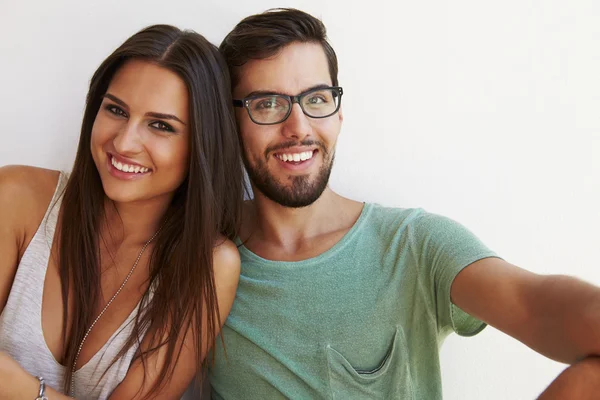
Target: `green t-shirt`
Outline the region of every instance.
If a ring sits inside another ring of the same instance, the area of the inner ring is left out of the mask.
[[[452,330],[463,336],[475,335],[486,325],[451,304],[450,289],[454,278],[463,268],[479,259],[496,256],[464,227],[452,220],[417,209],[388,208],[366,203],[359,219],[344,237],[328,251],[314,258],[296,262],[269,261],[240,246],[242,264],[240,281],[234,305],[222,331],[226,349],[217,341],[214,363],[210,375],[213,399],[274,399],[281,398],[304,399],[442,399],[439,356],[439,346]]]

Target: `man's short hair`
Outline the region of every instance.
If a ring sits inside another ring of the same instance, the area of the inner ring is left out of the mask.
[[[238,69],[251,59],[262,60],[276,55],[286,46],[295,42],[306,43],[317,43],[322,46],[328,61],[330,75],[333,86],[338,86],[338,70],[337,57],[327,38],[325,26],[320,20],[305,12],[290,8],[269,9],[263,13],[250,16],[238,23],[235,27],[225,38],[219,48],[228,65],[232,81],[232,88],[236,87],[239,82]]]

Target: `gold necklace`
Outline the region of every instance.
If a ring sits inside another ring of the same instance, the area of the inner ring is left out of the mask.
[[[122,290],[130,278],[139,262],[140,259],[148,245],[154,240],[160,231],[160,229],[155,232],[155,233],[143,246],[140,251],[131,269],[121,285],[112,297],[107,303],[103,309],[90,326],[86,332],[78,348],[74,361],[72,369],[71,378],[70,396],[74,396],[74,376],[76,369],[76,364],[81,351],[84,344],[92,329],[106,311],[111,304]]]

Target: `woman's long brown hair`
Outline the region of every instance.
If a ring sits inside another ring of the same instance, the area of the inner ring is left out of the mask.
[[[142,30],[127,40],[102,63],[91,79],[75,163],[64,193],[60,234],[59,263],[63,304],[63,332],[67,332],[68,321],[72,321],[69,332],[65,337],[64,363],[66,367],[64,389],[67,393],[73,378],[71,372],[78,347],[97,312],[100,289],[100,227],[105,215],[105,195],[98,172],[91,155],[90,145],[91,131],[103,97],[114,74],[129,59],[146,60],[176,73],[186,83],[189,95],[190,162],[187,178],[177,190],[168,209],[162,219],[162,228],[155,240],[150,259],[149,287],[153,288],[153,296],[146,293],[142,299],[143,308],[136,317],[133,331],[121,350],[117,358],[130,348],[139,344],[145,335],[150,341],[149,349],[136,353],[145,368],[148,356],[166,345],[166,360],[149,394],[157,393],[171,379],[174,367],[182,349],[181,336],[192,327],[198,367],[203,366],[201,351],[213,345],[216,331],[220,324],[212,264],[214,247],[220,234],[233,239],[239,225],[244,189],[243,172],[231,98],[230,81],[226,65],[216,47],[199,34],[166,25],[155,25]],[[70,294],[72,309],[70,314],[68,308]],[[203,334],[206,339],[206,343],[200,343]]]

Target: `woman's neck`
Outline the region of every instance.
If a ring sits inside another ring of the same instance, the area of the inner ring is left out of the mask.
[[[172,195],[167,198],[164,197],[136,202],[120,203],[115,202],[105,197],[104,216],[100,226],[101,233],[105,240],[113,246],[119,247],[123,245],[142,245],[148,241],[159,229],[164,215],[171,201]]]

